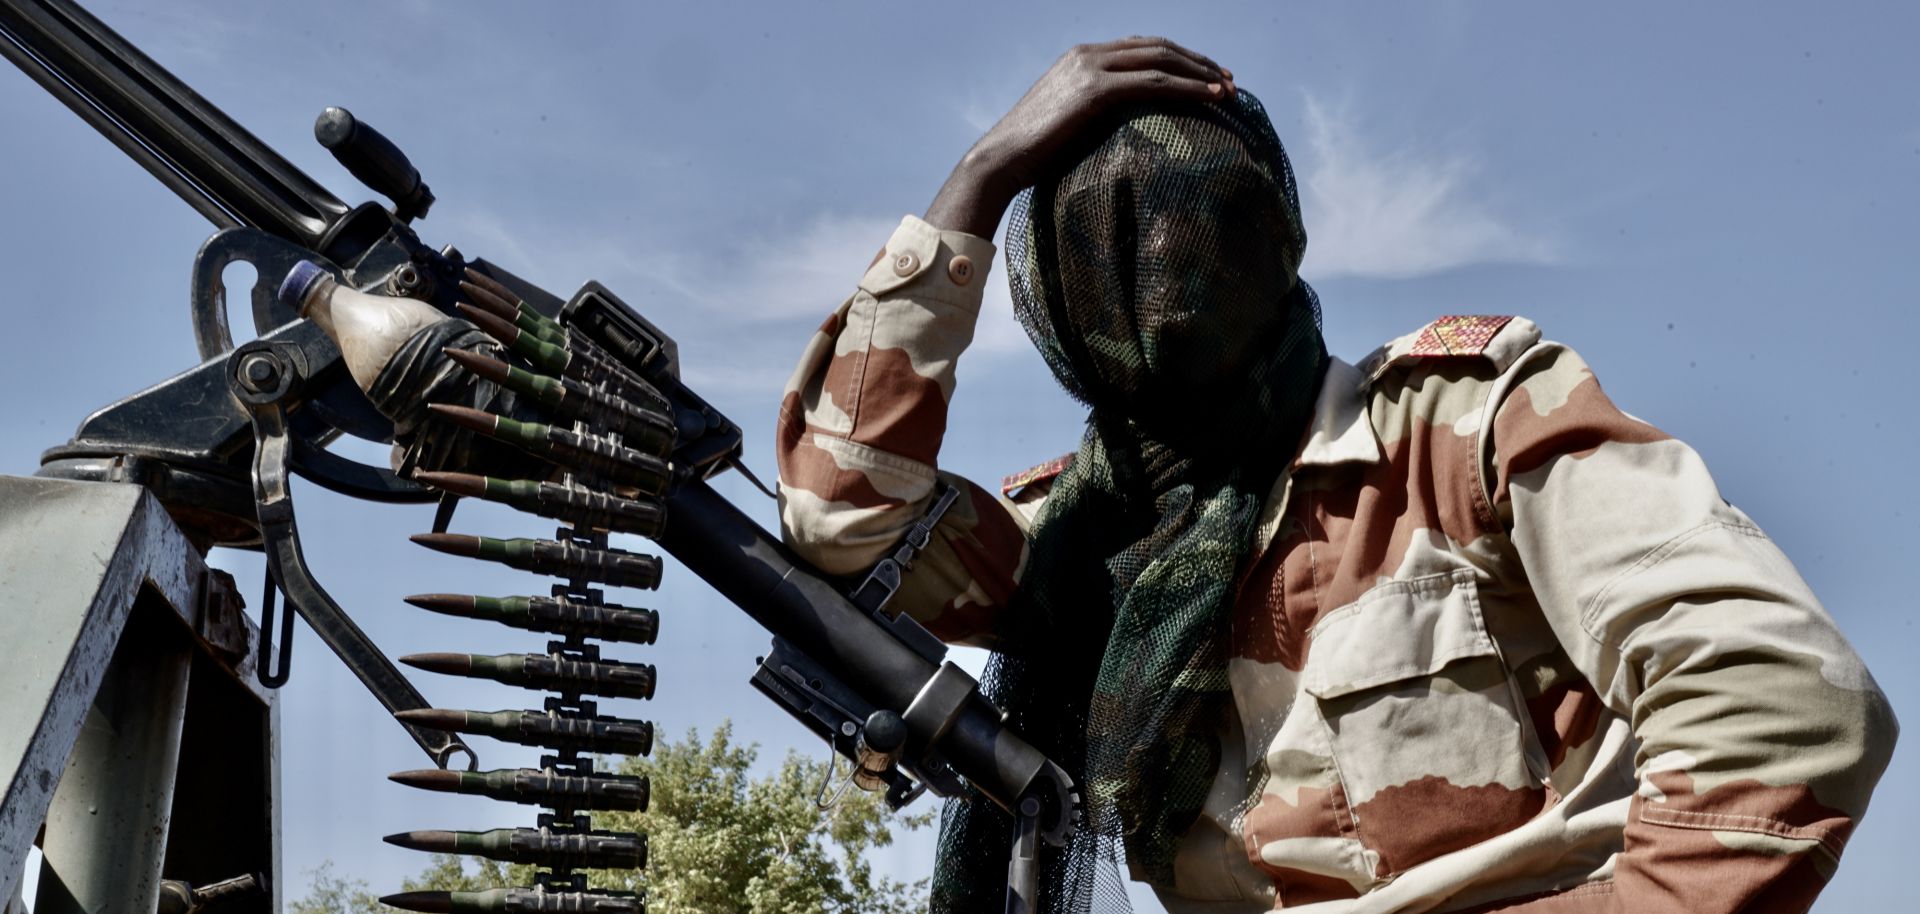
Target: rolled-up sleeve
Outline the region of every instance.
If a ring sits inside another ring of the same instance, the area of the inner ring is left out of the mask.
[[[908,215],[877,256],[853,293],[812,336],[784,393],[776,430],[782,532],[790,547],[829,574],[852,574],[867,568],[890,551],[929,506],[943,483],[957,486],[963,495],[941,522],[895,601],[945,640],[984,643],[998,610],[1012,593],[1025,553],[1025,531],[1020,517],[992,491],[936,469],[959,357],[971,341],[995,247],[990,241],[960,232],[943,231]]]
[[[1634,760],[1638,785],[1615,874],[1615,889],[1624,910],[1639,912],[1805,911],[1827,881],[1891,754],[1897,728],[1890,706],[1857,655],[1783,553],[1746,515],[1725,501],[1694,450],[1616,408],[1575,352],[1546,342],[1527,353],[1494,391],[1484,459],[1491,510],[1506,523],[1515,552],[1560,642],[1609,707],[1628,718],[1639,747]]]

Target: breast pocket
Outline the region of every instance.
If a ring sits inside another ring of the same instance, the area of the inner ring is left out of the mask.
[[[1515,686],[1484,623],[1470,570],[1385,583],[1326,617],[1314,628],[1302,682],[1325,726],[1357,839],[1379,855],[1380,878],[1508,831],[1536,815],[1544,805],[1544,755],[1525,715]]]

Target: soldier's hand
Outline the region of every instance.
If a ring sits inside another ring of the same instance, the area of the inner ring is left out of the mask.
[[[1234,91],[1231,72],[1205,57],[1164,38],[1134,37],[1106,43],[1077,46],[1062,56],[963,158],[927,212],[928,223],[990,238],[1012,197],[1052,167],[1103,114],[1122,104],[1144,101],[1214,101]]]

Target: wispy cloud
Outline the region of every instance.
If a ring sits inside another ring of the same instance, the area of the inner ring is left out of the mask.
[[[711,281],[699,285],[697,294],[703,305],[740,320],[763,321],[803,318],[818,322],[854,290],[873,258],[892,234],[899,217],[821,215],[797,231],[759,240],[748,256],[738,257],[739,269],[713,270]]]
[[[1347,109],[1332,107],[1309,95],[1306,100],[1307,136],[1311,158],[1300,176],[1310,240],[1303,273],[1313,279],[1344,276],[1398,278],[1430,274],[1474,264],[1551,262],[1556,259],[1554,243],[1545,236],[1514,226],[1476,196],[1477,162],[1470,156],[1409,148],[1379,149],[1364,141]]]

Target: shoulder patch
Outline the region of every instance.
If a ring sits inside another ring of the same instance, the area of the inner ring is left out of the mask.
[[[1451,315],[1439,318],[1414,333],[1397,338],[1380,347],[1360,363],[1359,367],[1369,383],[1376,381],[1394,366],[1414,360],[1440,358],[1482,358],[1490,361],[1500,370],[1505,370],[1516,358],[1539,340],[1539,329],[1526,318],[1507,315]]]
[[[1415,356],[1474,356],[1482,354],[1497,333],[1512,320],[1512,316],[1448,315],[1437,319],[1420,330],[1407,354]]]
[[[1075,453],[1069,453],[1062,456],[1014,474],[1004,477],[1001,483],[1002,496],[1010,497],[1018,490],[1037,483],[1051,481],[1071,465],[1075,457]]]

